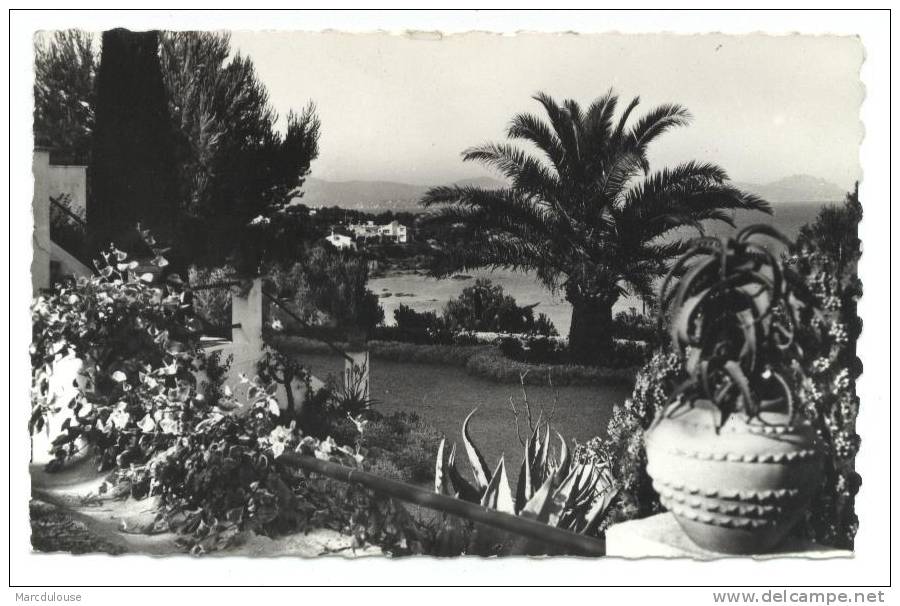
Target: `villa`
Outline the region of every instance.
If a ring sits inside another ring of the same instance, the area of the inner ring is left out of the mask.
[[[330,235],[325,238],[331,245],[340,250],[355,249],[355,244],[352,238],[348,236],[332,232]]]
[[[383,240],[404,244],[408,241],[407,227],[395,220],[391,222],[383,225],[377,225],[372,221],[368,221],[363,224],[351,224],[347,227],[357,238],[361,238],[367,240],[371,238],[379,238]]]

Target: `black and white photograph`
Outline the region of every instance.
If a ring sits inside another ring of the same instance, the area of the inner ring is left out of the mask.
[[[885,222],[890,196],[861,158],[861,144],[878,125],[862,119],[868,92],[861,75],[873,52],[860,34],[758,30],[739,34],[692,20],[693,35],[650,26],[642,32],[600,26],[542,31],[510,25],[510,31],[388,28],[370,13],[364,30],[306,25],[304,11],[291,12],[283,26],[151,19],[113,12],[92,28],[74,11],[30,31],[30,106],[10,113],[10,121],[30,124],[31,140],[10,144],[11,163],[30,158],[28,224],[9,225],[32,244],[11,257],[31,279],[29,308],[9,310],[24,340],[11,344],[11,357],[30,356],[30,396],[10,394],[10,433],[27,435],[26,450],[11,459],[11,475],[28,474],[27,485],[11,494],[10,511],[27,509],[29,557],[61,567],[89,556],[101,566],[171,565],[234,571],[255,559],[303,569],[325,559],[352,573],[387,559],[391,573],[456,566],[528,565],[528,570],[492,583],[616,583],[602,566],[687,566],[694,584],[717,585],[717,564],[802,565],[832,574],[863,555],[857,535],[887,532],[891,521],[856,506],[868,490],[889,499],[889,444],[858,426],[861,413],[888,435],[888,391],[886,351],[864,354],[860,339],[889,331],[889,314],[864,315],[866,298],[887,288],[889,242],[863,238],[862,221]],[[541,567],[569,561],[588,578],[540,579]],[[277,585],[316,582],[307,577],[274,580]]]

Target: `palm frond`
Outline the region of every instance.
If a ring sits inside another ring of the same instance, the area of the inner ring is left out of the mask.
[[[571,174],[578,166],[577,160],[580,156],[578,145],[578,136],[571,115],[564,107],[560,107],[552,97],[542,92],[537,92],[533,98],[543,105],[555,134],[564,152],[563,162],[556,168],[561,175],[566,174]]]
[[[500,268],[516,271],[535,271],[540,275],[548,271],[548,267],[553,265],[552,259],[546,254],[546,249],[532,241],[504,232],[496,232],[489,230],[469,231],[462,245],[453,247],[439,255],[431,273],[440,278],[456,272],[484,268],[495,269]]]
[[[691,115],[683,106],[676,104],[664,104],[653,109],[638,120],[630,130],[630,143],[638,150],[643,153],[651,142],[672,128],[687,125],[691,119]]]
[[[609,142],[613,134],[612,123],[618,100],[611,88],[607,93],[595,100],[589,107],[586,114],[585,123],[586,134],[596,148],[601,149]]]
[[[631,114],[640,102],[640,96],[635,96],[621,115],[617,126],[613,135],[615,140],[620,140],[625,131],[626,124]]]
[[[462,223],[470,230],[487,229],[503,229],[522,237],[530,237],[540,241],[566,231],[566,223],[556,212],[554,206],[509,188],[491,190],[477,187],[444,186],[430,189],[420,202],[424,206],[429,207],[441,204],[446,205],[425,215],[422,223],[451,225]]]
[[[514,116],[507,129],[507,137],[529,141],[544,153],[557,172],[563,167],[566,160],[564,147],[558,137],[548,125],[539,118],[531,114],[521,113]]]
[[[463,152],[464,161],[478,161],[497,170],[511,181],[515,188],[546,200],[554,197],[558,181],[557,176],[538,160],[516,147],[506,144],[486,144],[468,149]]]
[[[733,225],[733,218],[723,211],[746,210],[771,213],[771,206],[759,197],[739,190],[726,182],[727,174],[718,166],[706,163],[687,162],[673,168],[656,172],[629,188],[624,195],[620,213],[617,218],[621,226],[645,239],[655,238],[681,226],[690,226],[702,231],[702,221],[712,220],[725,222]]]

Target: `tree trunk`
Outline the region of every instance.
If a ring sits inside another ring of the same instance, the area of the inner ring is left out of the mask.
[[[579,298],[571,301],[573,307],[569,338],[569,353],[573,362],[584,364],[608,364],[613,354],[613,333],[612,312],[613,300],[604,298]]]

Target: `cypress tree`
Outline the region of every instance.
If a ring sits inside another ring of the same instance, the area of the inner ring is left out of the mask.
[[[112,242],[120,247],[140,253],[140,242],[135,227],[138,223],[152,230],[158,241],[171,242],[175,229],[178,207],[176,182],[175,143],[167,106],[167,95],[160,68],[158,32],[139,32],[117,29],[103,32],[101,61],[96,78],[96,105],[92,163],[89,170],[92,194],[87,206],[87,222],[94,250],[102,249]]]

